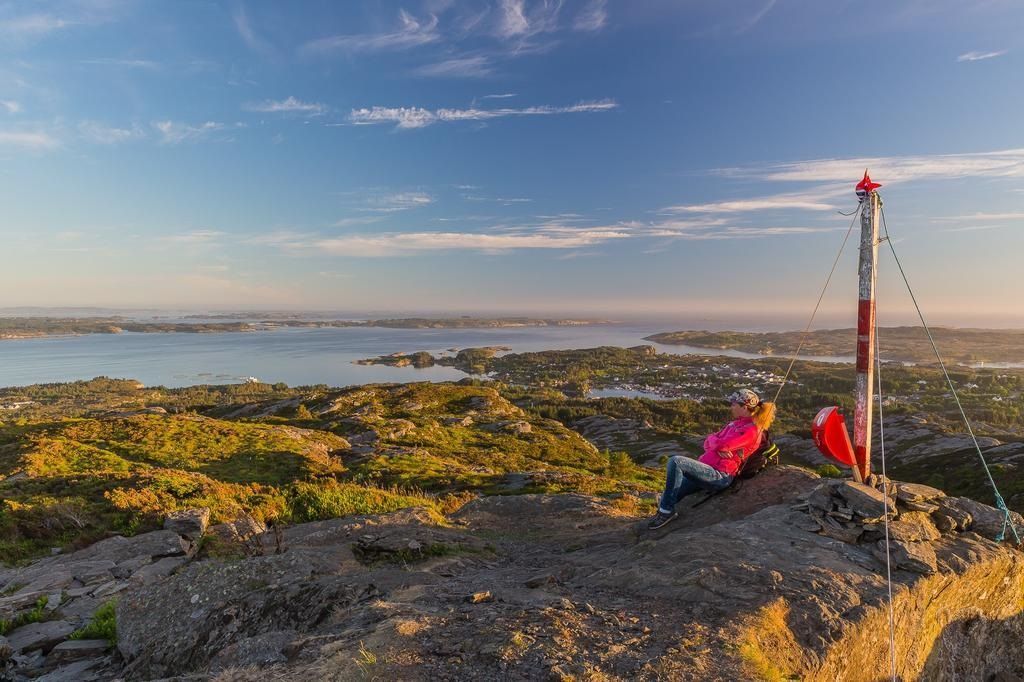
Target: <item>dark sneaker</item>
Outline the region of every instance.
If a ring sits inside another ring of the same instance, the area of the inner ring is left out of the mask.
[[[659,510],[655,517],[650,520],[648,524],[648,530],[656,530],[666,525],[678,516],[677,512],[666,513]]]

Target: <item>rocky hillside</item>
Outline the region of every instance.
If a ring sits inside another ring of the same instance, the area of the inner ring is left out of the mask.
[[[884,508],[889,505],[897,667],[900,679],[1015,679],[1024,673],[1024,660],[1015,644],[1024,633],[1024,555],[990,540],[1001,518],[997,510],[920,485],[878,483],[877,489],[841,480],[823,480],[803,470],[781,466],[695,508],[681,504],[682,518],[657,532],[645,532],[634,511],[605,499],[576,493],[478,497],[443,518],[424,508],[299,524],[275,533],[236,527],[205,528],[205,513],[177,515],[162,531],[103,541],[85,549],[0,573],[0,615],[24,622],[0,639],[0,658],[8,679],[75,680],[274,680],[469,680],[519,679],[586,680],[878,680],[888,675]],[[212,535],[246,548],[232,560],[208,557],[203,549]],[[79,631],[91,618],[107,625]],[[41,618],[25,618],[41,602]],[[108,614],[91,615],[116,599]]]

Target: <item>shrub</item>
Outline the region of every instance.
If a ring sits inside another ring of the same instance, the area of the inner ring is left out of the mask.
[[[433,507],[432,501],[425,497],[407,493],[396,488],[386,489],[347,483],[341,483],[332,479],[311,483],[301,482],[294,485],[288,497],[288,512],[292,521],[298,523],[354,515],[390,513],[399,509],[417,506]]]
[[[829,463],[818,466],[815,471],[819,476],[827,478],[842,478],[844,475],[840,469]]]

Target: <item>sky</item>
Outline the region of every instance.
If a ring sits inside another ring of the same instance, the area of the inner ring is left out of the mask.
[[[610,315],[715,314],[803,317],[809,314],[839,248],[857,203],[853,188],[867,167],[881,187],[889,232],[921,304],[935,321],[954,325],[1024,326],[1019,256],[1024,246],[1024,4],[1016,0],[834,0],[408,0],[275,2],[250,0],[0,0],[0,306],[67,306],[296,309]],[[856,302],[857,225],[823,304],[823,315],[852,323]],[[907,323],[912,307],[885,247],[878,267],[881,322]]]

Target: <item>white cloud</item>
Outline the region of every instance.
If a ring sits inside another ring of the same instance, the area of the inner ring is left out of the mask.
[[[413,71],[414,75],[429,77],[484,77],[494,73],[488,57],[478,56],[455,58],[436,63],[421,66]]]
[[[27,131],[21,130],[17,131],[5,130],[0,130],[0,147],[14,147],[31,150],[42,150],[53,149],[60,146],[60,141],[45,131]]]
[[[295,113],[311,115],[318,115],[327,111],[327,107],[320,103],[304,102],[299,100],[293,96],[290,96],[281,101],[269,100],[263,102],[247,104],[243,107],[248,111],[270,113]]]
[[[481,99],[504,99],[516,97],[518,95],[515,93],[504,93],[500,94],[491,94],[482,96]]]
[[[15,114],[20,112],[22,108],[18,101],[10,100],[0,100],[0,109],[4,109],[10,114]]]
[[[173,144],[200,139],[210,134],[225,129],[224,123],[209,121],[195,126],[167,120],[168,121],[157,121],[152,123],[153,128],[161,135],[161,143],[168,144]]]
[[[573,29],[579,31],[595,31],[599,30],[605,26],[607,22],[607,4],[606,0],[592,0],[575,18],[573,22]]]
[[[134,125],[130,128],[109,127],[97,122],[89,121],[83,121],[78,127],[80,134],[87,140],[100,144],[115,144],[145,137],[145,133],[139,126]]]
[[[884,184],[930,179],[955,179],[967,177],[1024,177],[1024,149],[1008,149],[998,151],[960,154],[853,158],[845,159],[823,159],[774,164],[758,167],[717,169],[716,174],[734,177],[753,178],[766,181],[821,182],[835,181],[853,183],[859,179],[866,168],[870,170],[873,179]]]
[[[302,52],[309,54],[327,54],[339,51],[366,52],[408,49],[435,42],[441,38],[437,31],[438,19],[432,14],[428,20],[420,21],[404,10],[399,11],[400,28],[394,32],[367,34],[337,35],[310,41],[301,48]]]
[[[387,123],[395,123],[397,128],[407,129],[420,128],[439,122],[470,121],[480,121],[505,117],[547,115],[607,111],[615,108],[619,105],[611,99],[582,102],[570,106],[560,107],[546,105],[516,109],[512,108],[490,109],[438,109],[433,111],[417,107],[388,108],[376,106],[371,108],[353,109],[350,115],[350,121],[357,125],[367,125]]]
[[[1000,51],[992,51],[988,52],[974,51],[969,52],[959,55],[956,60],[958,62],[970,62],[984,60],[999,57],[1004,55],[1008,52],[1005,49]]]

